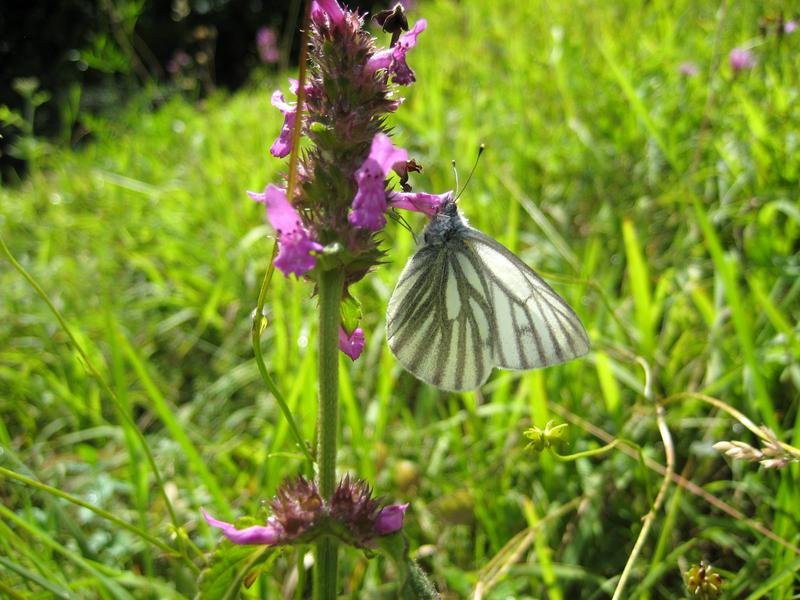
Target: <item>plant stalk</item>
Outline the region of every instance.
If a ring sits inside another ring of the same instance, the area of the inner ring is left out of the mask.
[[[336,485],[336,467],[338,420],[338,334],[340,323],[340,306],[344,277],[344,273],[338,269],[321,272],[318,282],[318,288],[320,309],[319,338],[319,405],[317,429],[318,438],[317,455],[319,492],[324,500],[330,501]],[[335,600],[338,591],[337,568],[337,558],[338,540],[324,536],[316,544],[316,557],[314,573],[314,600]]]

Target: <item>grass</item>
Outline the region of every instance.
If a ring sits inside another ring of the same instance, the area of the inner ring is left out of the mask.
[[[800,286],[797,134],[800,36],[758,36],[759,17],[778,14],[781,3],[600,2],[441,2],[420,3],[430,26],[409,58],[418,78],[394,120],[396,140],[426,167],[417,187],[437,192],[452,188],[451,158],[467,170],[481,141],[489,147],[460,205],[473,224],[504,243],[551,280],[585,322],[594,347],[588,358],[537,373],[498,372],[480,392],[455,396],[423,386],[398,367],[385,344],[383,322],[387,298],[414,243],[406,230],[390,224],[384,243],[392,262],[356,286],[363,305],[368,348],[358,362],[340,361],[343,433],[338,468],[367,477],[385,498],[413,503],[406,530],[421,563],[447,597],[522,598],[610,598],[662,478],[622,450],[566,464],[525,450],[524,430],[552,419],[570,422],[571,453],[603,446],[602,432],[638,443],[646,461],[664,463],[664,451],[637,357],[648,364],[657,400],[690,391],[717,397],[796,446],[800,441]],[[137,97],[112,120],[91,119],[92,141],[79,149],[57,148],[22,185],[0,190],[0,236],[66,320],[85,357],[28,282],[5,261],[0,262],[0,465],[0,505],[0,592],[12,598],[181,598],[195,595],[197,566],[220,537],[198,518],[201,505],[223,517],[254,515],[280,482],[305,467],[279,408],[261,381],[250,343],[251,314],[271,249],[262,211],[243,194],[275,180],[286,165],[265,153],[281,123],[267,101],[275,81],[257,79],[249,90],[195,104],[174,98],[154,111],[147,96]],[[625,598],[679,597],[686,592],[681,574],[703,558],[725,577],[724,598],[790,598],[799,585],[798,464],[777,471],[725,460],[710,445],[718,440],[755,440],[725,412],[690,395],[666,405],[666,420],[675,443],[677,473],[698,487],[671,485],[626,588]],[[263,335],[264,359],[307,440],[313,439],[316,410],[315,305],[309,285],[274,277],[267,301],[269,324]],[[351,551],[342,558],[345,588],[353,598],[378,598],[391,567]],[[245,596],[278,598],[298,559],[289,551],[274,558]],[[759,61],[754,69],[733,76],[726,55],[735,45],[751,46]],[[677,69],[684,60],[696,63],[701,74],[685,78]],[[160,470],[163,486],[155,480],[145,447]],[[150,536],[176,549],[168,554]]]

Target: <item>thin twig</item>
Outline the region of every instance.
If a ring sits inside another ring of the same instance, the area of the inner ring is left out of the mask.
[[[656,414],[658,427],[665,449],[666,466],[660,488],[650,510],[644,518],[642,527],[623,571],[618,581],[612,600],[619,600],[635,563],[647,538],[653,522],[662,504],[674,472],[674,447],[670,433],[666,423],[664,405],[656,404]],[[652,377],[649,365],[643,358],[637,356],[637,362],[643,367],[645,377],[644,392],[645,399],[649,402],[653,402]]]

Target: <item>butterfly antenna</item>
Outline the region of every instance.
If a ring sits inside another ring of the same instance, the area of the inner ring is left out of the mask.
[[[454,201],[457,201],[461,196],[469,184],[476,169],[481,156],[485,149],[485,144],[481,143],[475,161],[466,181],[464,185],[455,197]],[[458,189],[458,182],[456,178],[456,189]]]
[[[456,161],[454,158],[452,161],[452,167],[454,175],[455,181],[455,189],[459,189],[459,181],[457,169],[456,165]]]

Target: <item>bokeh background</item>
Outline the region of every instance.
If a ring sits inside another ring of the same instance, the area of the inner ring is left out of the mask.
[[[792,598],[800,584],[798,464],[775,470],[727,459],[711,447],[721,440],[759,441],[728,413],[688,393],[717,398],[796,447],[800,441],[799,92],[797,2],[693,1],[543,2],[421,0],[409,6],[409,18],[430,22],[408,59],[418,78],[392,122],[396,142],[426,167],[415,179],[420,189],[442,192],[453,187],[451,159],[467,171],[481,142],[488,146],[460,206],[472,224],[505,244],[549,280],[574,308],[588,328],[594,351],[581,361],[529,373],[497,372],[480,393],[446,394],[420,383],[396,365],[383,336],[386,301],[415,242],[407,230],[390,223],[383,244],[390,262],[358,284],[368,347],[355,364],[343,357],[340,470],[364,476],[387,501],[411,501],[406,528],[414,555],[446,598],[610,598],[660,484],[664,450],[655,420],[655,401],[664,399],[676,454],[675,469],[690,485],[672,484],[626,587],[626,598],[679,598],[687,594],[683,573],[704,559],[724,575],[723,598]],[[2,176],[0,235],[10,251],[41,287],[120,402],[92,374],[45,302],[5,257],[0,268],[0,466],[78,497],[168,542],[175,535],[143,454],[120,409],[132,416],[161,468],[184,535],[210,553],[220,537],[198,518],[201,505],[224,518],[255,514],[281,481],[305,468],[274,400],[261,382],[250,345],[251,315],[273,243],[262,209],[244,194],[278,180],[287,165],[266,152],[283,121],[268,99],[296,71],[298,2],[73,0],[57,4],[6,2],[0,17],[0,116]],[[173,557],[90,510],[2,474],[0,480],[0,592],[22,598],[185,598],[197,594],[197,575]],[[264,357],[309,441],[314,437],[316,310],[311,284],[275,277],[269,292]],[[552,420],[569,423],[570,450],[595,449],[616,436],[636,442],[642,453],[614,452],[565,464],[526,448],[525,428]],[[350,551],[343,560],[344,590],[351,598],[392,598],[392,567],[381,559]],[[265,567],[244,597],[297,597],[297,553],[287,550]],[[642,365],[651,373],[652,392],[646,395]]]

